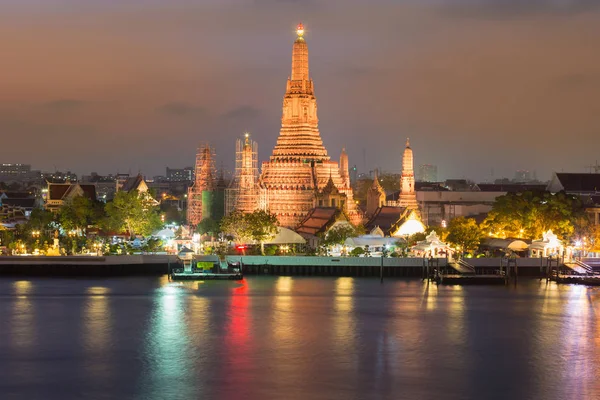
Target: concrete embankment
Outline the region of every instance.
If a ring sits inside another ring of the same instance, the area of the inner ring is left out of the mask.
[[[383,277],[422,277],[427,271],[432,272],[434,267],[440,270],[452,271],[446,259],[442,258],[431,261],[420,258],[336,257],[280,256],[227,256],[228,262],[241,262],[243,273],[247,275],[321,276],[334,276],[379,277],[382,273]],[[167,274],[171,265],[178,263],[176,256],[158,255],[132,255],[128,256],[106,256],[102,257],[80,256],[53,257],[19,256],[0,256],[0,275],[43,276],[113,276],[142,275],[157,276]],[[544,275],[545,259],[517,259],[518,275],[536,277]],[[468,263],[474,267],[476,274],[494,274],[500,270],[501,258],[487,258],[485,259],[469,259]]]
[[[452,270],[445,258],[430,260],[418,258],[346,257],[260,256],[228,256],[228,262],[241,262],[244,274],[249,275],[315,276],[335,276],[378,277],[382,275],[386,277],[422,277],[427,271],[432,272],[434,268],[451,272]],[[540,277],[546,273],[540,267],[546,265],[546,259],[522,258],[517,260],[519,276]],[[498,272],[502,263],[507,263],[500,258],[469,259],[468,263],[473,266],[476,274],[494,274]]]
[[[87,256],[64,256],[56,257],[34,256],[6,256],[0,257],[0,275],[29,276],[125,276],[137,275],[160,276],[168,273],[170,265],[177,262],[176,256],[158,255],[129,255],[127,256],[107,256],[103,257]]]

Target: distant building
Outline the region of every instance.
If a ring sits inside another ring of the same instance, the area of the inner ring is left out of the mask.
[[[23,177],[31,172],[31,165],[27,164],[20,164],[4,163],[0,165],[0,178],[9,177],[9,178],[16,177]]]
[[[63,172],[61,171],[56,171],[54,172],[44,172],[41,174],[43,179],[48,182],[59,183],[73,183],[78,181],[78,176],[74,173],[70,171]]]
[[[97,200],[105,202],[109,201],[113,199],[117,189],[117,184],[116,177],[112,175],[104,176],[100,175],[93,171],[90,175],[81,175],[81,183],[86,184],[93,184],[96,186],[96,190]]]
[[[115,178],[116,180],[117,187],[117,191],[120,190],[120,189],[126,181],[130,178],[130,174],[121,173],[117,173]]]
[[[517,170],[515,173],[513,181],[516,183],[525,183],[531,181],[531,175],[530,171],[526,170]]]
[[[28,218],[31,214],[32,210],[38,206],[38,200],[32,193],[26,192],[2,192],[0,195],[0,206],[4,206],[4,212],[10,214],[16,211],[20,210],[24,216]]]
[[[448,179],[444,182],[444,186],[449,190],[454,191],[477,191],[478,189],[474,182],[464,179]]]
[[[417,176],[417,181],[422,182],[437,182],[438,178],[438,170],[436,165],[427,164],[419,165]]]
[[[5,163],[0,165],[0,181],[5,182],[22,182],[41,181],[42,175],[40,171],[31,169],[31,165],[27,164],[19,164]]]
[[[194,171],[193,167],[188,167],[180,169],[175,169],[167,167],[166,170],[166,177],[165,175],[166,180],[173,182],[192,182],[194,178]]]

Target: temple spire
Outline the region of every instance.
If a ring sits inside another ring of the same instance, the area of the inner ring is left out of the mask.
[[[296,32],[298,37],[294,43],[292,59],[292,66],[291,81],[309,81],[308,47],[304,38],[304,26],[300,23],[297,28]]]

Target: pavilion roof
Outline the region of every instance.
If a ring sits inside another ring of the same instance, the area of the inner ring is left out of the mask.
[[[371,231],[378,226],[386,235],[390,235],[392,230],[396,225],[405,215],[406,207],[382,206],[377,209],[374,214],[371,218],[365,225],[367,231]]]

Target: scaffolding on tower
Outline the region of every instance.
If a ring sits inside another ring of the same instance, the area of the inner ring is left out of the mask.
[[[213,208],[213,195],[217,181],[217,175],[215,165],[215,153],[213,148],[207,143],[202,143],[199,147],[196,155],[195,172],[195,180],[192,186],[189,187],[188,194],[187,221],[191,228],[195,228],[204,218],[211,217],[211,211]]]
[[[236,159],[234,176],[225,196],[226,200],[225,213],[227,215],[236,210],[246,213],[250,213],[258,209],[265,209],[266,205],[266,194],[265,190],[261,189],[259,183],[258,158],[258,146],[257,142],[250,139],[248,133],[245,133],[244,139],[236,139]]]

